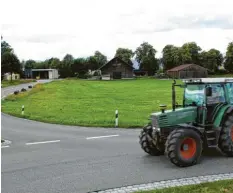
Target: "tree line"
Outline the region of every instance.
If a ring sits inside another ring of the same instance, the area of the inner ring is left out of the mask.
[[[228,44],[225,56],[218,50],[214,48],[207,51],[202,49],[194,42],[188,42],[179,47],[172,45],[167,45],[162,49],[162,58],[156,58],[157,50],[152,45],[147,42],[144,42],[134,50],[126,48],[118,48],[115,53],[114,57],[119,57],[128,64],[133,65],[132,58],[139,63],[139,70],[146,71],[148,75],[152,75],[159,70],[159,68],[162,64],[164,72],[167,70],[183,64],[188,64],[193,63],[204,67],[213,73],[217,73],[219,71],[219,67],[223,65],[228,74],[233,72],[233,41]],[[32,59],[20,62],[12,47],[1,37],[1,51],[2,73],[10,72],[23,73],[21,69],[44,68],[54,68],[58,69],[61,78],[72,77],[83,77],[87,74],[88,70],[96,70],[108,62],[107,57],[99,51],[97,51],[91,56],[84,58],[75,58],[70,54],[66,54],[62,60],[55,57],[42,61],[36,61]]]

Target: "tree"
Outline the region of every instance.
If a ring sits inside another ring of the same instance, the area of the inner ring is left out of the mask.
[[[137,62],[139,63],[139,68],[140,70],[144,70],[148,72],[148,75],[153,75],[158,68],[158,59],[155,58],[155,55],[157,51],[154,49],[152,45],[151,46],[148,42],[144,42],[136,49],[135,53]]]
[[[233,73],[233,42],[230,42],[228,45],[226,54],[225,59],[224,66],[226,70],[232,73]]]
[[[74,59],[72,55],[68,54],[66,54],[61,63],[59,70],[60,76],[63,78],[67,77],[71,77],[75,74],[72,71],[72,66],[74,63]]]
[[[97,65],[95,69],[96,69],[107,63],[107,57],[100,52],[98,51],[96,51],[94,55],[94,59],[95,59]]]
[[[36,64],[36,61],[35,61],[31,59],[30,59],[26,61],[25,64],[25,69],[30,69],[35,68]]]
[[[119,57],[121,59],[125,62],[131,65],[133,65],[132,61],[131,60],[134,55],[133,51],[131,49],[123,48],[119,48],[116,50],[115,57]]]
[[[49,66],[50,64],[50,68],[57,69],[60,67],[60,63],[61,63],[59,59],[57,58],[52,58],[50,61]]]
[[[201,47],[200,47],[194,42],[190,42],[183,44],[183,46],[181,48],[181,56],[182,62],[183,64],[188,63],[200,64],[199,55],[200,57],[200,51],[202,50]]]
[[[20,73],[21,69],[21,65],[19,60],[17,56],[14,53],[10,52],[6,51],[8,52],[3,53],[2,57],[1,58],[1,62],[2,66],[1,71],[2,69],[2,73],[10,72],[11,74],[11,82],[12,80],[12,76],[13,72],[18,73]]]
[[[223,61],[223,56],[219,50],[214,49],[210,49],[210,50],[206,52],[206,51],[201,52],[201,53],[199,58],[202,66],[210,70],[215,73],[215,71],[216,73],[221,65],[222,65]]]
[[[98,69],[101,65],[97,60],[98,60],[95,56],[91,56],[85,59],[85,60],[82,64],[86,63],[85,64],[85,68],[92,70],[94,70]]]
[[[91,56],[87,58],[86,59],[86,67],[91,70],[95,70],[97,69],[106,63],[107,63],[107,57],[100,52],[98,51],[96,51],[93,56]]]
[[[13,48],[5,41],[4,41],[2,37],[1,38],[1,56],[6,52],[13,52]]]
[[[181,63],[181,51],[179,47],[175,47],[174,45],[167,45],[163,48],[162,53],[163,55],[161,60],[164,66],[164,70],[167,70],[175,67],[176,66],[180,65]]]
[[[87,72],[89,68],[88,65],[89,65],[88,62],[89,62],[88,59],[82,58],[79,58],[75,59],[73,64],[72,67],[72,72],[77,76],[81,78],[81,77],[85,77],[84,76]]]

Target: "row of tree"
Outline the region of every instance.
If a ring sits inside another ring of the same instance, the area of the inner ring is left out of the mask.
[[[203,50],[194,42],[190,42],[186,43],[180,47],[177,47],[173,45],[167,45],[163,48],[162,53],[162,58],[156,58],[157,50],[151,45],[147,42],[143,42],[135,51],[127,48],[117,48],[115,55],[131,65],[133,65],[132,59],[136,60],[139,65],[139,70],[147,71],[149,75],[153,75],[159,68],[160,65],[162,64],[164,71],[183,64],[192,63],[197,64],[206,68],[207,68],[214,73],[218,71],[220,66],[224,65],[225,69],[229,72],[233,73],[233,42],[230,42],[228,45],[225,57],[223,55],[219,50],[213,48],[207,51]],[[9,72],[21,72],[23,68],[27,69],[38,68],[55,68],[59,70],[59,75],[63,78],[67,77],[82,76],[87,73],[88,70],[95,70],[103,65],[108,62],[107,57],[97,50],[94,55],[86,58],[74,58],[72,55],[68,54],[61,60],[58,58],[51,58],[44,61],[39,61],[29,60],[20,62],[15,54],[13,49],[7,42],[2,40],[1,43],[2,69],[2,73]]]
[[[164,64],[165,70],[172,68],[181,64],[193,63],[204,67],[208,69],[214,73],[216,73],[222,65],[224,66],[227,71],[232,72],[233,72],[233,41],[228,44],[226,55],[224,58],[223,54],[218,50],[213,48],[207,51],[201,49],[200,45],[199,47],[195,42],[189,42],[191,43],[186,43],[181,47],[177,47],[173,45],[167,45],[163,48],[163,52],[162,63]]]

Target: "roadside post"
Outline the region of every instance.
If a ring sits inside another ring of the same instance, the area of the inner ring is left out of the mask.
[[[118,127],[118,110],[116,110],[115,113],[115,127]]]
[[[24,105],[22,105],[22,113],[20,114],[24,115]]]

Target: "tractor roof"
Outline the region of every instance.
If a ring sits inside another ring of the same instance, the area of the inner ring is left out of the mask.
[[[202,84],[200,83],[204,84],[202,83],[220,83],[233,82],[233,78],[202,78],[198,79],[184,79],[183,82],[185,82],[187,84],[191,83],[190,84],[198,83]]]

